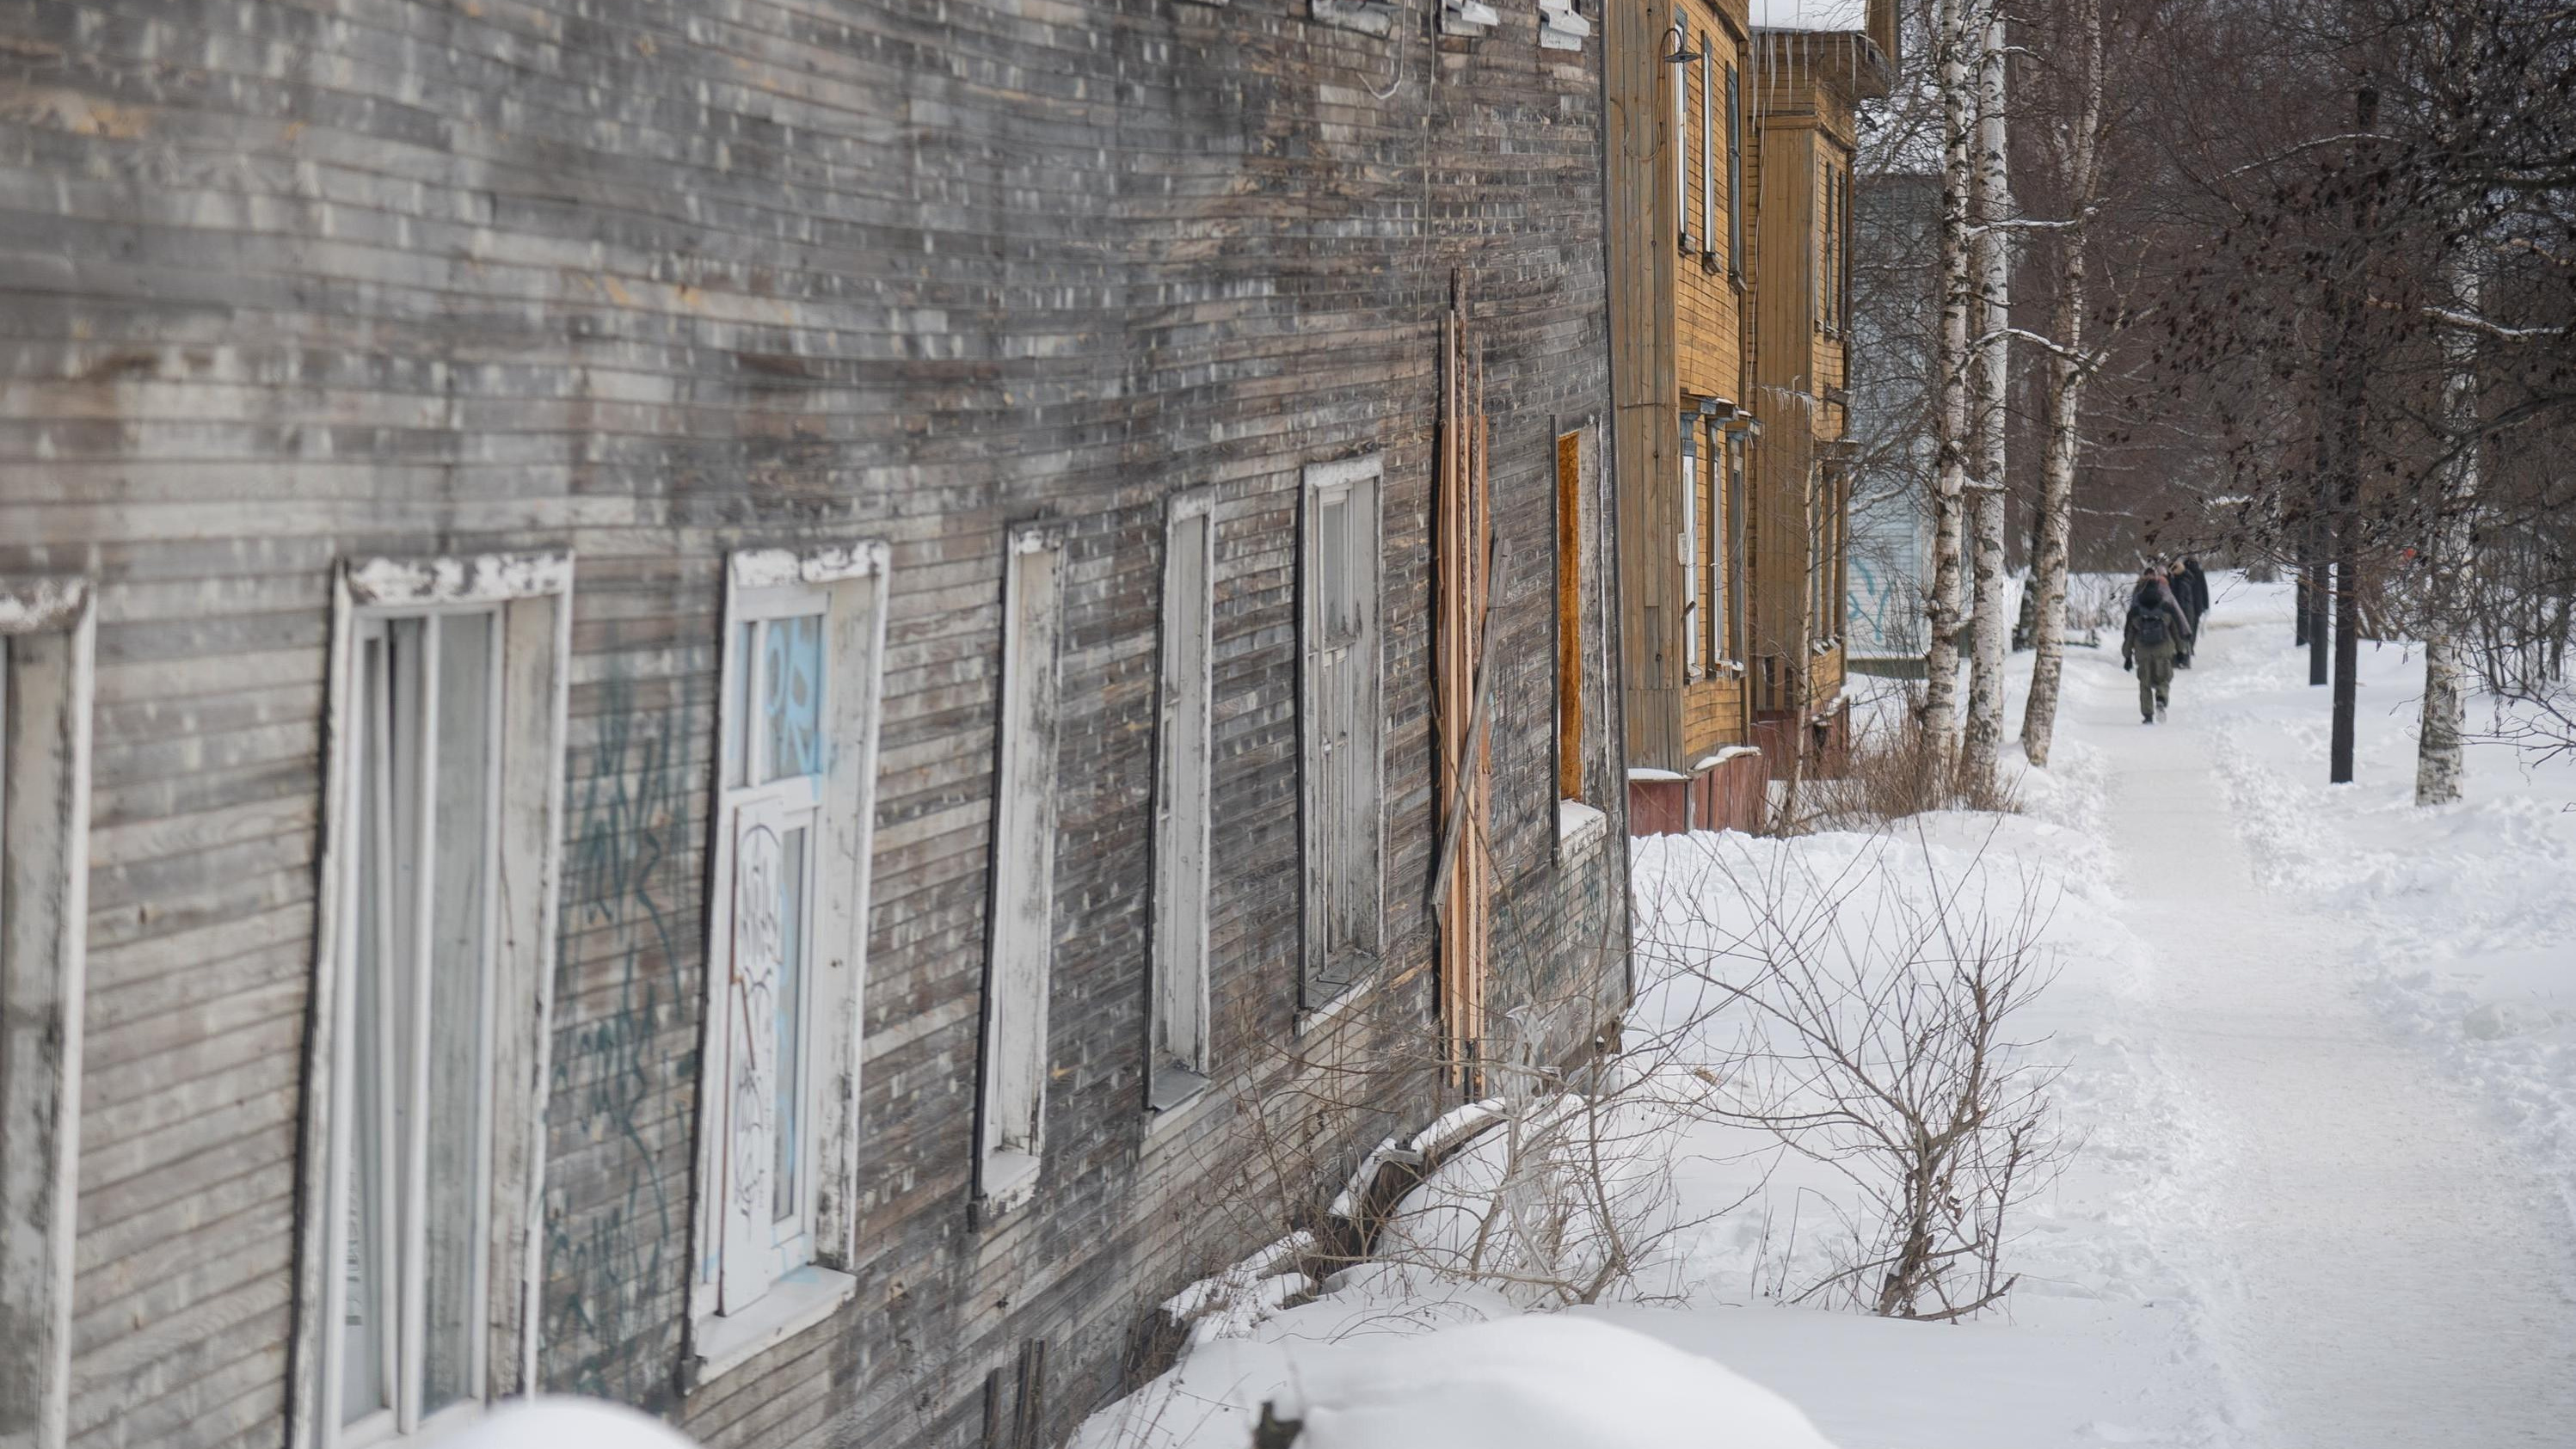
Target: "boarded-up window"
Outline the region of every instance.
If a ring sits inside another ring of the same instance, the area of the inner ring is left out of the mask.
[[[1214,521],[1211,494],[1204,490],[1174,499],[1167,518],[1162,605],[1161,706],[1158,724],[1153,985],[1148,1106],[1159,1111],[1179,1104],[1205,1087],[1210,1069],[1209,866],[1212,787],[1212,746]]]
[[[999,722],[1000,748],[992,840],[992,874],[985,991],[978,1191],[988,1210],[1001,1211],[1034,1191],[1042,1153],[1052,929],[1052,866],[1056,843],[1055,772],[1058,738],[1058,653],[1061,628],[1061,537],[1050,527],[1024,524],[1009,533],[1004,589]]]
[[[0,1119],[8,1124],[0,1165],[0,1359],[0,1442],[58,1446],[66,1438],[85,944],[94,623],[90,589],[83,579],[0,582],[0,1007]]]
[[[1557,756],[1560,798],[1584,799],[1583,618],[1582,433],[1560,434],[1556,450],[1557,712]]]
[[[299,1322],[299,1352],[319,1356],[318,1398],[300,1406],[313,1443],[342,1443],[443,1432],[490,1398],[523,1390],[528,1207],[539,1172],[531,1135],[542,1111],[535,1084],[552,976],[570,560],[561,556],[357,563],[344,572],[336,619],[321,965],[315,992],[312,1163],[304,1253],[321,1302]]]
[[[1326,1004],[1361,977],[1378,959],[1381,934],[1381,788],[1383,741],[1379,683],[1379,463],[1374,456],[1306,469],[1301,579],[1302,725],[1305,882],[1305,1002],[1310,1007]]]
[[[700,1379],[729,1366],[787,1322],[808,1320],[847,1292],[856,1178],[856,1105],[887,550],[867,541],[809,551],[745,550],[729,560],[721,668],[720,758],[711,850],[705,1044],[701,1064],[697,1272],[692,1285],[692,1337]]]

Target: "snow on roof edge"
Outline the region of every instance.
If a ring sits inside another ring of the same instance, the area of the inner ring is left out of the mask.
[[[1861,32],[1867,29],[1867,0],[1750,0],[1750,24],[1757,29],[1826,33]]]

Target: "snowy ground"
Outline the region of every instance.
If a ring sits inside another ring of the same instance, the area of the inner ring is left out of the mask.
[[[2324,786],[2325,699],[2290,649],[2286,591],[2223,582],[2196,668],[2179,676],[2171,720],[2143,727],[2115,650],[2071,649],[2055,768],[2023,777],[2023,815],[1930,817],[1888,838],[1695,836],[1636,845],[1642,993],[1631,1037],[1664,1045],[1667,1068],[1727,1043],[1683,963],[1722,957],[1765,893],[1794,911],[1853,891],[1846,918],[1877,920],[1887,901],[1955,888],[1999,916],[2035,899],[2039,939],[2059,977],[2033,1010],[2063,1119],[2085,1142],[2070,1171],[2025,1215],[2008,1264],[2022,1278],[2002,1309],[1965,1325],[1908,1324],[1788,1302],[1822,1279],[1853,1245],[1834,1219],[1851,1195],[1831,1172],[1644,1096],[1618,1109],[1654,1126],[1645,1165],[1663,1223],[1624,1300],[1524,1317],[1551,1294],[1524,1281],[1464,1286],[1425,1269],[1461,1248],[1455,1225],[1491,1196],[1493,1153],[1469,1156],[1415,1196],[1392,1263],[1353,1269],[1321,1287],[1287,1277],[1242,1292],[1171,1375],[1091,1421],[1078,1449],[1237,1449],[1266,1401],[1308,1415],[1314,1445],[1435,1446],[1441,1403],[1501,1400],[1511,1407],[1456,1443],[1481,1449],[1668,1444],[1810,1446],[1805,1420],[1842,1449],[2011,1449],[2130,1444],[2362,1449],[2576,1442],[2576,810],[2576,764],[2524,773],[2500,747],[2473,750],[2468,801],[2430,814],[2411,807],[2411,711],[2420,661],[2365,647],[2360,785]],[[1705,1410],[1681,1432],[1655,1417],[1677,1375]],[[1524,1321],[1523,1338],[1479,1348],[1462,1324]],[[1408,1400],[1429,1417],[1384,1419]],[[1504,1372],[1462,1371],[1499,1354]]]

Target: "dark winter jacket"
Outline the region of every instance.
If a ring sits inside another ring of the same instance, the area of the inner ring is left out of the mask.
[[[2172,591],[2160,580],[2141,582],[2133,593],[2124,628],[2122,656],[2124,667],[2130,665],[2140,650],[2162,648],[2181,654],[2189,653],[2189,621]],[[2161,619],[2161,637],[2151,644],[2140,638],[2146,630],[2145,621],[2150,618]]]
[[[2208,613],[2210,605],[2210,594],[2204,573],[2195,560],[2187,560],[2171,581],[2177,598],[2196,626]]]

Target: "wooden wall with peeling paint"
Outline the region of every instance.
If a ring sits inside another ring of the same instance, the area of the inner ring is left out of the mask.
[[[85,573],[98,583],[96,740],[71,1436],[79,1446],[277,1444],[284,1405],[304,1007],[310,984],[331,568],[344,557],[569,547],[576,553],[567,820],[544,1212],[541,1383],[640,1403],[715,1445],[981,1444],[985,1374],[1048,1342],[1045,1426],[1059,1431],[1115,1384],[1140,1308],[1274,1234],[1291,1203],[1195,1212],[1246,1142],[1227,1104],[1148,1142],[1141,1099],[1156,602],[1163,499],[1185,486],[1217,487],[1215,960],[1218,1069],[1239,1089],[1287,1074],[1296,934],[1295,486],[1302,465],[1371,448],[1385,454],[1389,982],[1348,1048],[1423,1069],[1309,1144],[1319,1169],[1430,1109],[1431,650],[1427,510],[1439,313],[1452,267],[1470,270],[1490,375],[1496,520],[1517,567],[1496,583],[1494,723],[1499,995],[1617,998],[1625,968],[1616,666],[1589,682],[1610,844],[1559,859],[1553,764],[1553,437],[1609,418],[1600,50],[1540,50],[1534,6],[1479,39],[1438,38],[1419,0],[1381,37],[1318,23],[1301,0],[1011,0],[245,3],[101,0],[0,16],[0,574]],[[688,1395],[680,1393],[722,560],[728,548],[884,537],[894,559],[865,1048],[861,1290],[839,1319]],[[1032,1209],[980,1227],[968,1215],[1003,530],[1038,514],[1065,521],[1069,572],[1047,1176]]]

